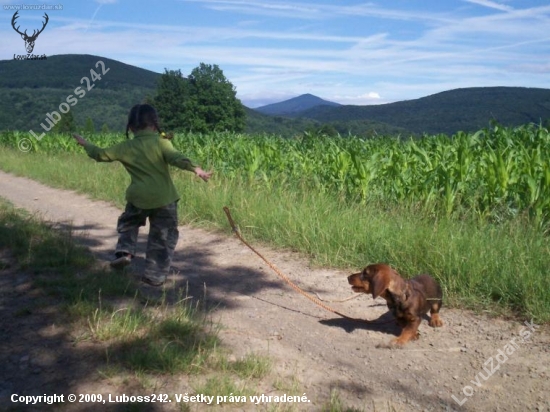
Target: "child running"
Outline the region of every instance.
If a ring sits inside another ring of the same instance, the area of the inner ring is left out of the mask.
[[[72,135],[78,144],[84,147],[89,157],[99,162],[120,161],[130,175],[132,181],[126,191],[126,209],[118,219],[117,228],[119,236],[114,259],[110,263],[112,268],[121,269],[130,264],[135,254],[139,229],[149,219],[150,229],[147,242],[145,270],[141,281],[153,286],[161,286],[166,280],[179,235],[178,229],[177,204],[179,198],[169,172],[169,165],[193,172],[204,181],[208,181],[213,172],[206,172],[196,165],[174,148],[170,140],[165,137],[159,126],[158,116],[154,107],[148,104],[138,104],[131,108],[126,128],[126,138],[131,130],[134,138],[108,148],[99,148],[76,134]]]

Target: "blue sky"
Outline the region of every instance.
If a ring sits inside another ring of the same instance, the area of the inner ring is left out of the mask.
[[[166,69],[180,69],[185,76],[201,63],[218,65],[235,88],[239,99],[248,107],[256,107],[308,93],[343,104],[371,105],[413,99],[456,88],[488,86],[515,86],[550,88],[550,2],[539,0],[396,0],[392,1],[258,0],[161,0],[156,2],[140,0],[51,1],[47,2],[0,0],[0,60],[13,59],[13,54],[26,54],[23,41],[10,25],[15,7],[21,5],[62,6],[62,10],[48,9],[49,23],[36,42],[34,53],[50,55],[73,53],[94,54],[162,73]],[[29,31],[40,28],[44,10],[26,10],[19,11],[18,26]]]

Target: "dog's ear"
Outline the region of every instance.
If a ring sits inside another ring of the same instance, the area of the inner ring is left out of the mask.
[[[375,299],[380,296],[391,286],[392,274],[392,270],[389,266],[383,265],[369,265],[364,270],[364,277],[369,280],[370,287],[373,299]]]
[[[393,299],[398,299],[404,301],[408,300],[409,297],[412,292],[411,288],[407,283],[395,270],[391,269],[390,281],[387,289],[390,294],[395,298]]]

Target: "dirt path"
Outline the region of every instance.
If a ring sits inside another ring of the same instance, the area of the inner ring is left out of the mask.
[[[530,339],[521,341],[528,328],[519,322],[488,318],[465,311],[442,309],[443,328],[431,329],[425,321],[421,326],[421,339],[400,350],[377,349],[376,345],[390,340],[397,332],[392,323],[375,326],[347,321],[316,306],[286,285],[252,252],[233,237],[184,226],[180,228],[180,240],[173,264],[176,270],[167,288],[179,288],[188,283],[193,291],[206,294],[207,300],[215,309],[213,317],[224,325],[219,337],[238,356],[251,352],[267,354],[275,361],[274,369],[283,376],[297,376],[310,402],[302,410],[315,410],[326,401],[332,389],[337,390],[345,405],[370,410],[382,411],[390,409],[401,411],[417,410],[424,411],[458,410],[473,411],[550,411],[550,335],[547,328],[532,326]],[[0,172],[0,195],[18,206],[37,213],[44,219],[72,223],[76,231],[86,231],[87,243],[99,260],[108,260],[116,240],[115,223],[120,211],[107,203],[94,201],[72,192],[49,188],[32,181]],[[352,294],[345,278],[348,273],[325,269],[313,269],[303,260],[292,254],[257,247],[261,253],[304,289],[325,299],[344,299]],[[366,295],[343,303],[330,303],[334,308],[355,317],[374,319],[386,313],[384,301],[374,301]],[[22,367],[28,360],[29,348],[7,357],[11,369],[3,370],[0,392],[3,397],[13,391],[15,383],[10,383],[10,373],[41,374],[40,367]],[[6,302],[6,282],[2,282],[4,306]],[[240,409],[255,410],[250,404]]]

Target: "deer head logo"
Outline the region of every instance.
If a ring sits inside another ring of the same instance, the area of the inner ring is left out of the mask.
[[[19,26],[15,28],[16,20],[18,17],[18,11],[16,11],[12,18],[12,26],[17,33],[19,33],[25,42],[26,49],[29,54],[33,52],[35,42],[39,34],[43,31],[47,24],[49,20],[49,18],[47,14],[44,15],[45,21],[42,28],[39,30],[33,30],[33,34],[30,36],[27,35],[27,29],[23,32],[19,31]]]

